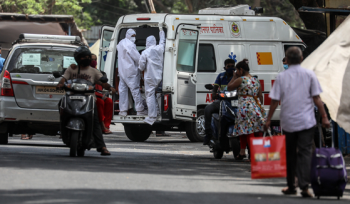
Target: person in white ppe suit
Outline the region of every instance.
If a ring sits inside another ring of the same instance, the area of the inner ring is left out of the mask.
[[[157,118],[157,105],[155,93],[158,86],[162,79],[163,65],[163,58],[165,46],[165,33],[160,26],[160,32],[159,34],[160,38],[159,45],[156,45],[156,38],[152,35],[146,38],[146,49],[142,53],[139,62],[139,70],[144,71],[144,80],[146,100],[148,109],[148,116],[143,122],[153,125]]]
[[[132,29],[128,29],[126,33],[125,39],[121,40],[117,46],[118,54],[118,66],[119,80],[120,78],[119,85],[119,105],[120,111],[119,115],[126,116],[127,114],[129,102],[128,97],[128,87],[130,90],[135,103],[135,108],[137,112],[137,115],[147,115],[147,111],[144,110],[144,106],[142,104],[142,100],[140,90],[140,71],[138,70],[138,66],[140,55],[137,49],[135,44],[136,38],[136,32]]]

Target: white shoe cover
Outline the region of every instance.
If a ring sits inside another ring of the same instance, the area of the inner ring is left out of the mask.
[[[137,114],[139,116],[147,116],[148,114],[148,110],[144,110],[142,111],[138,111]]]
[[[156,118],[154,118],[146,117],[146,119],[142,122],[144,122],[150,125],[153,125],[156,120]]]
[[[119,112],[120,117],[121,116],[125,116],[123,117],[127,116],[127,112]]]

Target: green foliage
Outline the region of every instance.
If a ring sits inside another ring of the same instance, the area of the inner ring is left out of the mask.
[[[93,24],[92,19],[89,13],[83,11],[84,6],[91,3],[91,0],[0,0],[1,7],[4,12],[9,12],[38,15],[39,14],[56,14],[69,15],[73,15],[76,22],[80,28],[90,28]]]
[[[115,25],[119,17],[124,15],[136,13],[148,13],[149,9],[148,0],[65,0],[0,0],[1,7],[4,12],[13,12],[29,14],[61,14],[72,15],[80,28],[88,28],[94,25],[101,25],[106,24]],[[292,26],[301,28],[305,27],[297,12],[291,2],[302,2],[302,0],[219,0],[153,0],[155,8],[158,13],[198,13],[198,10],[209,7],[221,5],[226,5],[235,6],[239,4],[246,4],[264,7],[264,16],[276,16],[283,19]]]

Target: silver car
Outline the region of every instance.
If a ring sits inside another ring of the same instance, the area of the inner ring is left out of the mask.
[[[15,134],[34,134],[38,133],[48,135],[56,135],[60,129],[59,122],[58,103],[64,93],[61,89],[57,91],[55,87],[60,79],[53,77],[52,72],[57,71],[63,72],[70,64],[75,63],[73,55],[75,50],[80,44],[80,38],[73,36],[63,36],[22,34],[16,44],[13,46],[6,59],[3,70],[0,76],[1,91],[0,100],[0,144],[8,144],[8,136]]]

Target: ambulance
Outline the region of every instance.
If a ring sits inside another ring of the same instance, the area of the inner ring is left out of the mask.
[[[118,115],[118,106],[114,105],[114,113],[113,122],[123,124],[127,137],[133,141],[146,141],[153,130],[176,131],[185,131],[190,141],[202,141],[204,136],[204,108],[212,102],[211,92],[205,89],[204,85],[214,82],[219,73],[224,72],[224,61],[229,58],[237,62],[247,57],[252,75],[256,75],[261,83],[261,87],[264,97],[263,104],[267,112],[271,101],[268,95],[279,72],[284,71],[282,62],[286,49],[291,46],[298,46],[303,50],[306,46],[300,38],[284,20],[276,17],[268,17],[256,15],[254,11],[247,5],[240,5],[235,7],[223,8],[209,8],[200,10],[198,14],[137,14],[127,15],[120,17],[115,27],[103,26],[101,32],[101,38],[99,58],[99,68],[106,73],[111,83],[117,88],[119,83],[118,76],[118,58],[116,47],[120,40],[124,39],[127,30],[132,27],[136,32],[136,46],[139,51],[145,49],[146,38],[150,35],[155,35],[158,44],[159,38],[159,25],[163,28],[166,34],[163,77],[161,88],[157,91],[160,113],[155,124],[151,126],[144,123],[145,116],[130,115],[123,117]],[[273,123],[279,124],[279,108],[273,116]],[[118,98],[114,97],[114,102],[118,104]]]

